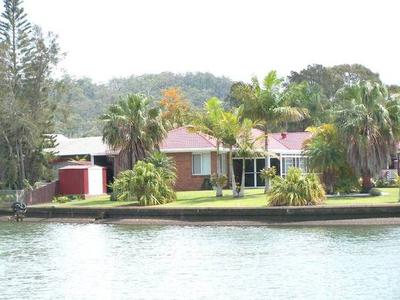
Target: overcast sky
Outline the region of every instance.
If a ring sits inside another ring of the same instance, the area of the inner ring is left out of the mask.
[[[400,83],[400,1],[381,0],[377,1],[337,0],[281,0],[277,1],[257,0],[111,0],[25,0],[25,8],[32,22],[58,34],[62,50],[68,54],[61,65],[69,73],[76,76],[88,76],[98,81],[104,81],[113,77],[166,71],[179,72],[207,71],[219,75],[224,75],[236,80],[248,80],[252,75],[262,76],[272,69],[276,69],[280,75],[286,75],[292,70],[299,70],[313,63],[328,65],[347,63],[361,63],[379,73],[386,83]]]

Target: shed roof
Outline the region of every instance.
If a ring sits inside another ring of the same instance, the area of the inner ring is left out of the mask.
[[[91,155],[95,154],[100,155],[105,155],[109,152],[109,148],[103,141],[101,136],[94,137],[74,138],[64,138],[66,137],[58,138],[61,136],[57,135],[56,137],[57,145],[53,150],[59,156],[64,156],[87,155]]]

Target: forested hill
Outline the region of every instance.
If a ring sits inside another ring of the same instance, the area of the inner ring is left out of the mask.
[[[83,78],[77,79],[66,76],[61,80],[57,82],[52,97],[53,101],[57,104],[56,123],[56,131],[70,137],[89,136],[101,134],[100,126],[98,118],[110,104],[115,103],[120,97],[129,93],[141,93],[149,96],[156,101],[160,100],[162,90],[172,87],[179,87],[183,92],[186,98],[196,107],[201,107],[205,101],[211,97],[216,96],[222,99],[228,95],[232,82],[229,78],[215,76],[209,73],[195,73],[177,74],[166,72],[158,74],[149,74],[138,76],[133,76],[126,78],[115,78],[104,84],[99,84],[94,82],[88,78]]]

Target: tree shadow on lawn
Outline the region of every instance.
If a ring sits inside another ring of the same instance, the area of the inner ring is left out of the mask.
[[[245,200],[249,200],[258,199],[263,195],[265,194],[261,193],[259,194],[255,194],[245,195],[244,197],[236,198],[235,198],[231,195],[226,195],[222,197],[208,196],[201,196],[190,198],[179,199],[171,203],[174,204],[183,204],[181,205],[187,204],[191,205],[208,203],[209,202],[226,202],[227,204],[241,201]]]
[[[137,206],[137,202],[136,204],[132,202],[115,201],[107,200],[99,200],[88,202],[83,202],[83,203],[78,200],[78,201],[66,203],[66,206],[73,206],[86,207],[90,206],[109,207],[113,207],[132,206]]]

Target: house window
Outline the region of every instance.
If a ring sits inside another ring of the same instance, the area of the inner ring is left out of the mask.
[[[307,158],[299,154],[295,154],[291,155],[282,155],[282,176],[286,176],[289,169],[289,168],[294,167],[301,169],[302,173],[307,173]]]
[[[200,153],[198,154],[193,154],[192,157],[192,174],[195,175],[210,175],[211,173],[211,160],[210,153]]]
[[[227,172],[227,159],[226,154],[219,154],[219,163],[218,170],[220,174],[225,174],[226,176]]]

